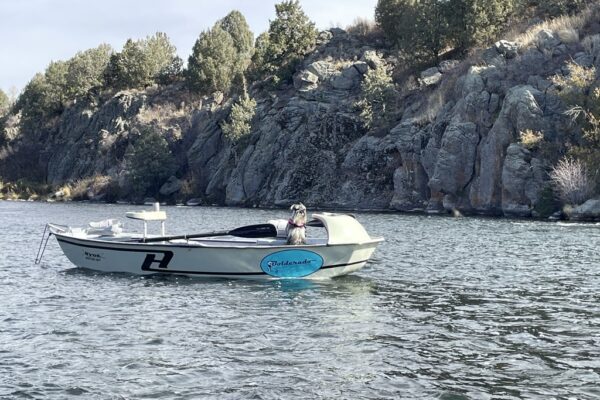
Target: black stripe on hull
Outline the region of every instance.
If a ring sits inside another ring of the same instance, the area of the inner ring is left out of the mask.
[[[147,268],[142,271],[147,272],[166,274],[204,275],[223,276],[272,276],[262,272],[207,272],[191,271]],[[141,253],[163,252],[164,250],[154,250],[149,249],[145,250],[129,249],[123,249],[103,246],[87,245],[77,243],[67,240],[65,240],[57,236],[57,241],[84,248],[92,248],[116,251],[134,252]],[[355,262],[343,264],[338,264],[323,266],[313,273],[316,273],[321,270],[343,267],[354,265],[367,262],[369,260],[364,260]]]

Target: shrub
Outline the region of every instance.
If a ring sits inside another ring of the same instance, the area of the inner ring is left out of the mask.
[[[159,32],[142,40],[135,41],[128,39],[121,52],[112,55],[105,71],[105,80],[108,85],[118,89],[131,88],[142,88],[158,82],[166,75],[171,76],[180,72],[181,61],[176,54],[176,48],[171,44],[167,34]]]
[[[346,27],[346,31],[352,35],[356,36],[360,38],[370,38],[379,35],[380,31],[375,21],[370,19],[358,17],[354,20],[352,24]]]
[[[227,16],[220,20],[208,31],[201,33],[194,45],[192,53],[188,60],[187,80],[190,87],[199,92],[207,94],[217,91],[226,93],[230,92],[234,81],[242,82],[244,74],[250,63],[253,51],[253,35],[243,15],[238,11],[232,11]]]
[[[41,126],[52,117],[62,112],[64,107],[64,102],[66,98],[66,86],[67,64],[63,62],[54,62],[49,65],[44,74],[39,73],[34,76],[25,87],[15,104],[15,112],[20,111],[22,116],[21,125],[27,130],[34,132],[39,131]]]
[[[74,57],[70,59],[67,63],[66,87],[67,95],[70,99],[80,96],[86,95],[91,89],[103,87],[104,81],[104,72],[110,60],[111,55],[113,51],[110,45],[104,44],[96,48],[77,53]]]
[[[140,137],[135,140],[128,150],[125,157],[128,177],[133,189],[133,195],[140,198],[150,192],[153,194],[157,193],[164,182],[175,172],[176,166],[174,158],[170,150],[167,142],[158,132],[149,129],[145,129],[140,132]]]
[[[534,207],[534,211],[538,213],[541,218],[546,218],[550,216],[556,212],[560,210],[560,204],[553,190],[552,186],[546,186],[540,191],[538,200]]]
[[[369,129],[376,126],[384,126],[389,124],[394,116],[395,106],[395,90],[391,75],[382,66],[368,71],[361,85],[361,95],[356,105],[360,112],[360,116],[365,127]]]
[[[298,0],[289,0],[275,5],[276,11],[276,18],[270,24],[269,31],[258,36],[256,43],[256,50],[253,60],[255,74],[262,77],[272,74],[276,74],[276,81],[289,81],[299,61],[314,48],[317,36],[317,31],[314,23],[310,21],[302,9]]]
[[[413,59],[413,63],[437,61],[441,52],[452,47],[464,50],[473,45],[486,43],[496,39],[497,34],[503,29],[509,16],[513,10],[516,0],[450,0],[446,1],[436,0],[379,0],[375,10],[375,19],[390,42]]]
[[[10,102],[8,97],[5,93],[5,92],[0,89],[0,118],[7,114],[9,110],[10,106]]]
[[[244,95],[237,103],[233,105],[229,117],[229,122],[224,122],[221,126],[224,136],[231,142],[235,143],[242,137],[251,132],[251,123],[256,111],[256,101]]]
[[[189,57],[186,78],[189,86],[196,91],[206,94],[218,91],[226,93],[229,92],[236,73],[235,68],[237,53],[232,36],[218,25],[216,25],[208,31],[201,33],[193,48],[192,55]]]
[[[571,158],[563,158],[551,171],[550,176],[559,196],[564,203],[574,205],[581,204],[590,198],[592,194],[592,184],[589,178],[587,171],[582,162]]]

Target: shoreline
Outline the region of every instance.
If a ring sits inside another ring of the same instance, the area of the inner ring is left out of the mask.
[[[496,214],[473,213],[434,211],[421,210],[407,211],[388,209],[377,209],[334,207],[330,207],[308,206],[309,212],[336,212],[370,214],[388,214],[409,215],[426,217],[430,216],[435,217],[459,219],[468,219],[472,218],[523,221],[529,221],[555,223],[557,222],[578,223],[596,223],[600,222],[600,218],[571,219],[567,218],[564,212],[561,212],[561,217],[529,217],[507,216]],[[43,200],[25,199],[0,199],[0,202],[43,203],[51,204],[56,203],[69,203],[82,204],[134,206],[151,206],[153,202],[146,202],[142,203],[122,201],[112,202],[88,200],[59,200],[47,199]],[[210,204],[198,204],[190,205],[183,203],[159,202],[162,207],[188,207],[190,208],[201,207],[249,209],[272,210],[287,210],[288,206],[262,206],[224,205],[214,203]]]

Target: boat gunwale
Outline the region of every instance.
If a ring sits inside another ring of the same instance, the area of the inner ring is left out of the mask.
[[[335,247],[346,246],[361,246],[371,244],[381,243],[385,240],[382,236],[373,238],[369,241],[352,243],[345,243],[331,244],[327,243],[319,244],[290,245],[286,244],[276,245],[262,244],[244,245],[227,246],[219,245],[212,245],[203,243],[189,244],[185,244],[165,242],[155,242],[151,243],[118,241],[111,241],[94,238],[79,238],[66,233],[53,232],[57,239],[67,243],[82,245],[86,245],[86,243],[92,243],[87,247],[95,247],[112,250],[128,250],[132,247],[143,249],[151,249],[160,247],[173,248],[185,248],[189,249],[198,248],[223,249],[225,250],[240,249],[294,249]],[[84,243],[71,243],[70,240],[78,241]],[[121,248],[115,247],[112,245],[120,246],[124,246],[127,248]],[[92,246],[95,244],[102,244],[105,246]],[[210,238],[204,238],[203,241],[210,241]],[[233,245],[236,242],[232,241]]]

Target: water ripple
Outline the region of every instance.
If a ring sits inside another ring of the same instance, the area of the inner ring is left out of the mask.
[[[77,204],[0,203],[0,217],[7,230],[1,231],[0,288],[4,307],[0,308],[0,399],[148,399],[165,398],[188,399],[357,398],[462,399],[591,399],[600,397],[600,279],[597,267],[599,230],[592,224],[558,224],[487,219],[459,219],[367,213],[357,215],[369,231],[387,238],[367,268],[355,275],[321,283],[299,280],[263,282],[216,280],[207,281],[178,277],[140,277],[84,271],[73,268],[52,241],[40,266],[33,265],[34,250],[47,220],[75,225],[108,217],[119,217],[132,207]],[[216,229],[286,217],[285,211],[170,207],[168,226],[180,232]]]

